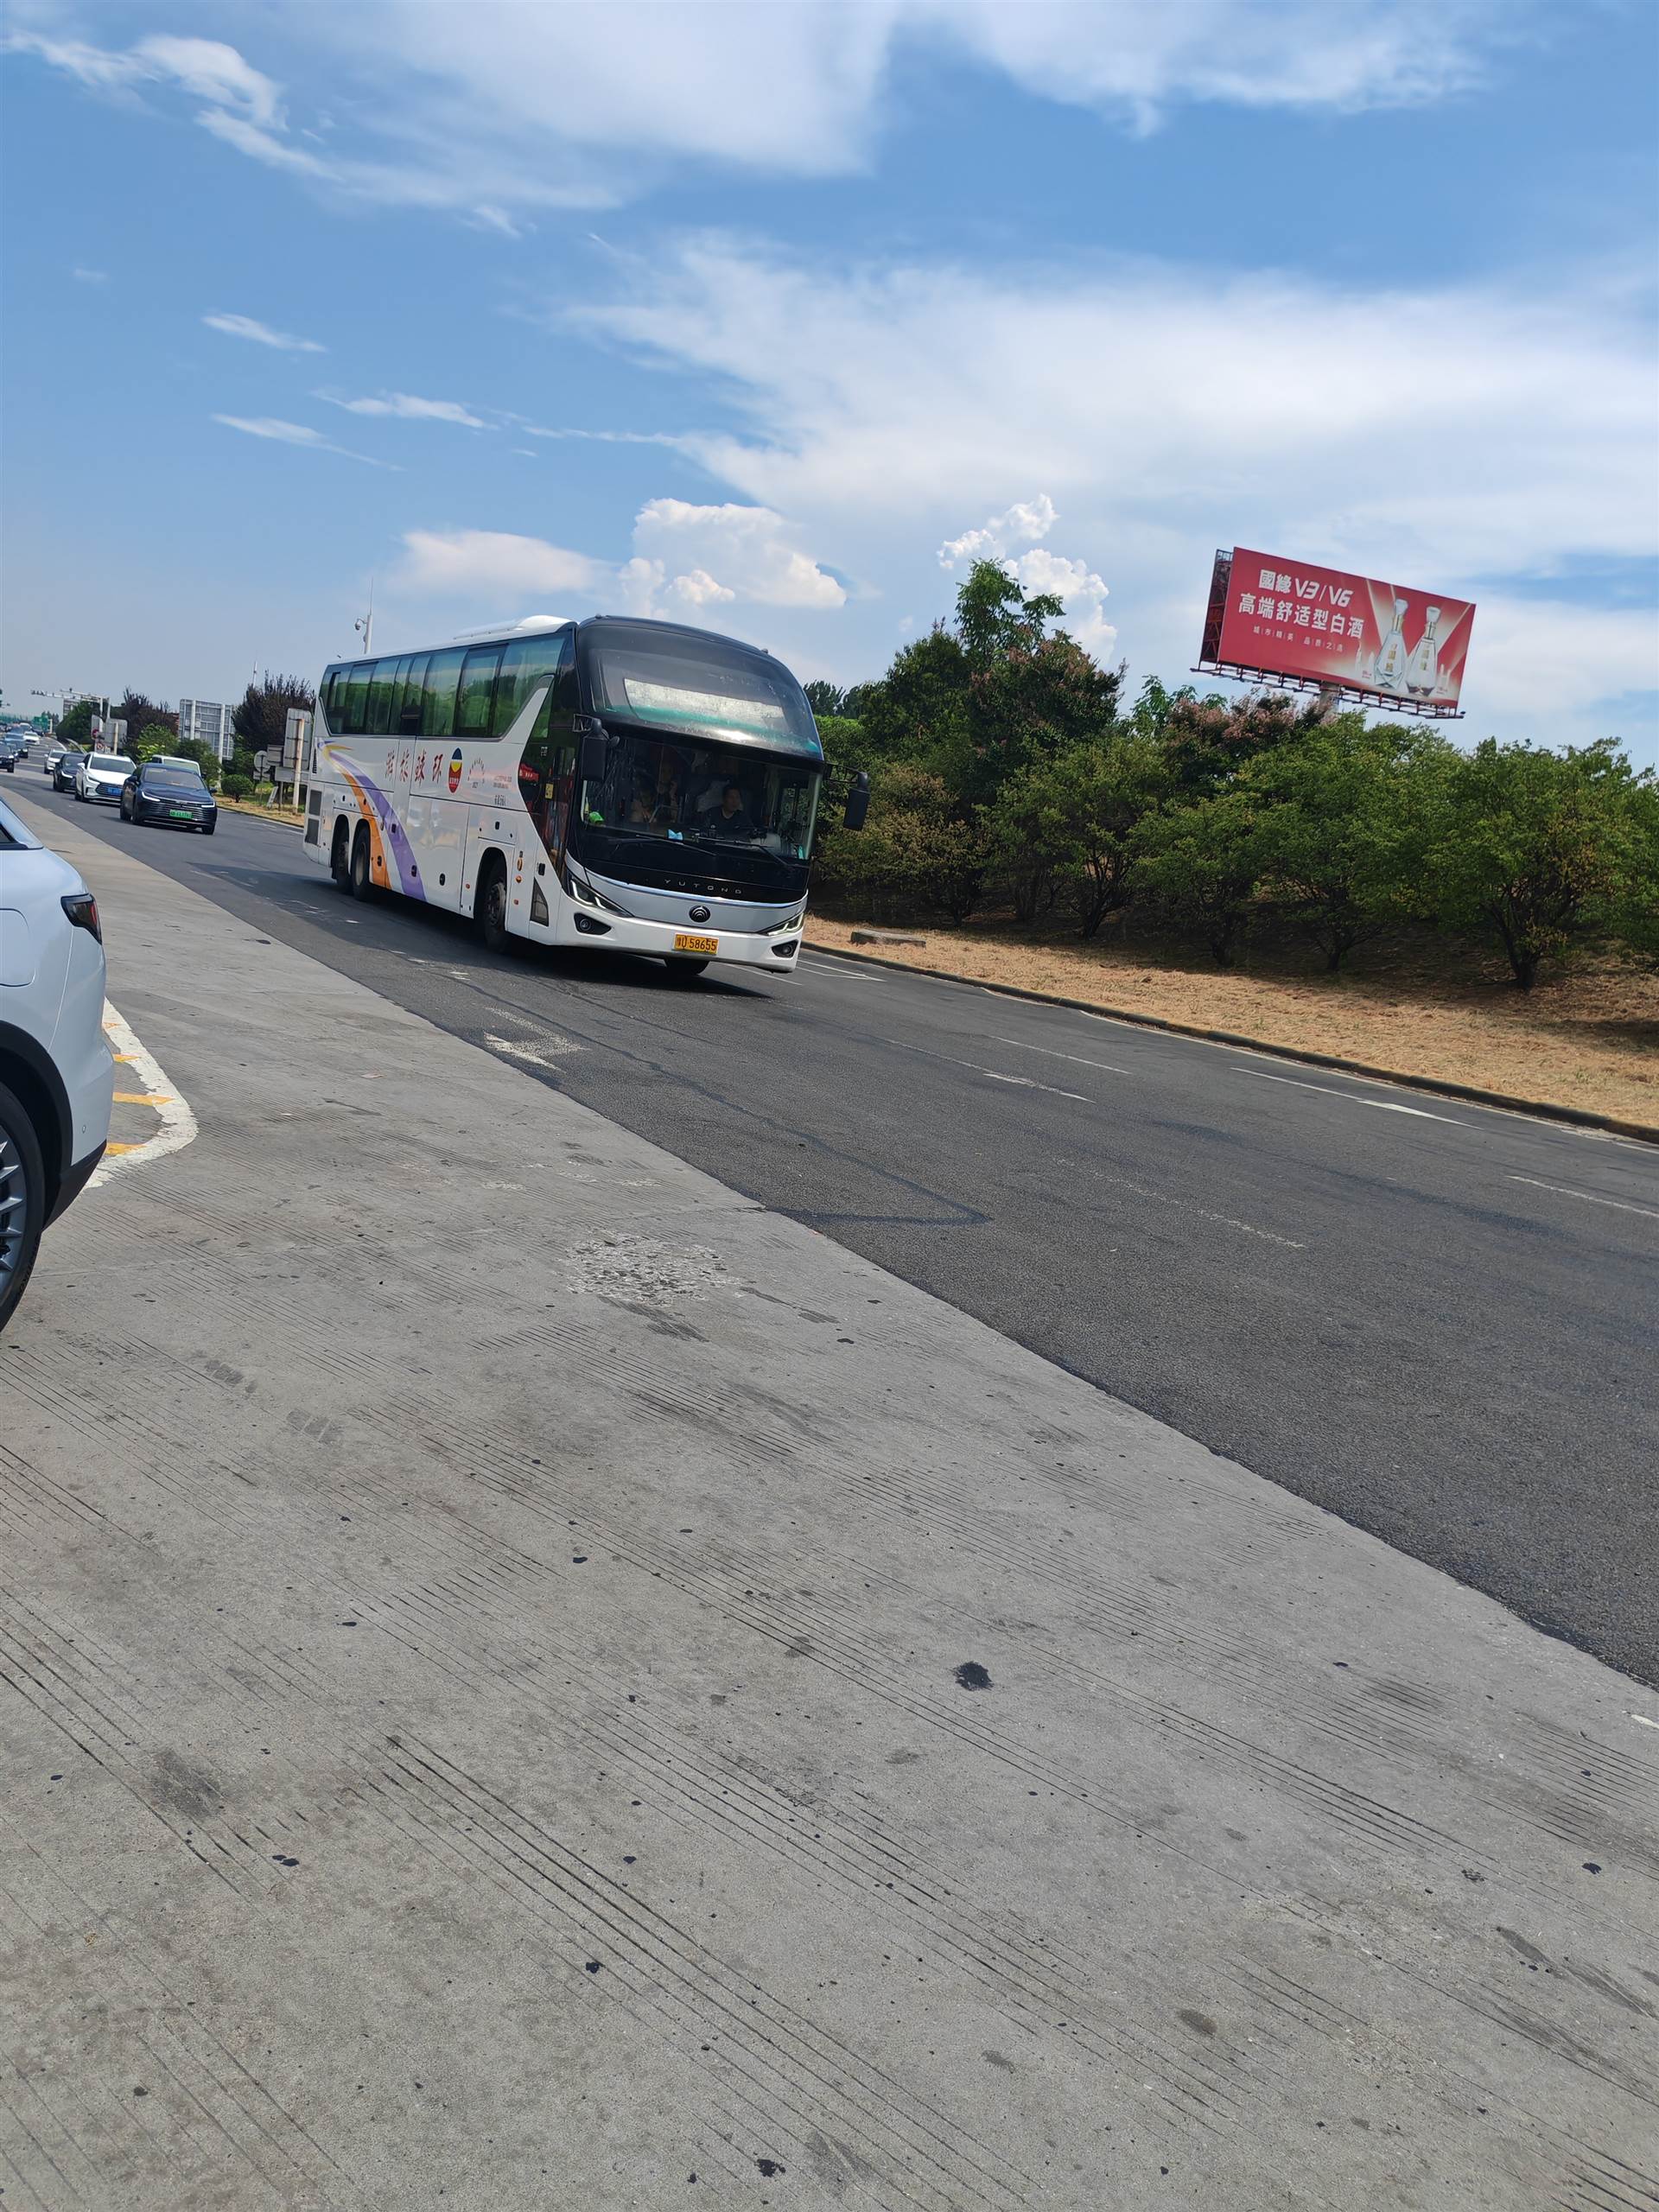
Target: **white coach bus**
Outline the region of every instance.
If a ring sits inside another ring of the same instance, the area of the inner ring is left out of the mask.
[[[474,918],[485,944],[498,949],[510,938],[662,957],[675,978],[692,977],[715,961],[792,973],[799,950],[823,753],[810,709],[794,676],[770,654],[728,639],[667,622],[599,616],[575,623],[543,618],[437,648],[330,666],[318,694],[304,849],[359,899],[382,889]],[[868,792],[862,777],[846,810],[849,827],[861,825]]]

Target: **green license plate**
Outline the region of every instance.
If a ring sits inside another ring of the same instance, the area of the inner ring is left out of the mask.
[[[189,810],[179,809],[169,810],[169,817],[175,820],[189,821],[194,818],[193,812]]]

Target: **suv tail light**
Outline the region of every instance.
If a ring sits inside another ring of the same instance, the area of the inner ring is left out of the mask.
[[[72,925],[88,931],[101,944],[102,941],[101,925],[95,897],[89,891],[63,895],[60,904]]]

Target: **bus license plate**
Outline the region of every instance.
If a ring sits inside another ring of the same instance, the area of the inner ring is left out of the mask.
[[[714,937],[677,932],[674,939],[674,951],[713,956],[718,952],[718,938]]]

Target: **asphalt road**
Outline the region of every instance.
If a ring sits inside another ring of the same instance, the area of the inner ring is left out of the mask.
[[[671,987],[656,964],[577,954],[490,957],[455,921],[397,903],[350,904],[283,828],[226,814],[213,842],[129,825],[51,793],[26,769],[15,795],[96,830],[241,918],[569,1095],[764,1204],[801,1220],[1202,1442],[1455,1576],[1648,1683],[1659,1683],[1658,1150],[970,989],[810,955],[794,980]]]

